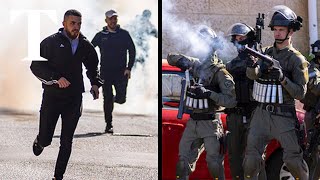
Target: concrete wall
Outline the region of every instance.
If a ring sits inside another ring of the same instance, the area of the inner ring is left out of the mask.
[[[303,18],[303,28],[294,34],[293,39],[293,43],[294,47],[303,53],[307,53],[309,48],[308,23],[308,0],[270,0],[266,1],[256,0],[186,0],[163,0],[163,9],[166,5],[165,3],[171,2],[173,6],[168,12],[179,19],[179,21],[184,21],[189,24],[193,25],[200,24],[205,24],[210,26],[217,32],[222,31],[225,33],[231,25],[237,22],[243,22],[248,24],[253,27],[255,26],[256,18],[258,13],[266,13],[271,10],[273,6],[282,4],[287,6],[292,9],[295,13]],[[188,54],[188,52],[184,52],[184,50],[177,47],[177,41],[173,41],[171,33],[167,29],[163,29],[162,38],[162,58],[165,58],[169,52],[178,52]],[[262,33],[262,40],[263,46],[270,45],[273,43],[273,34],[268,27],[269,20],[265,20],[265,29]],[[318,3],[318,14],[320,14],[320,3]],[[162,18],[163,23],[169,20]],[[318,20],[318,25],[320,22],[320,17]]]

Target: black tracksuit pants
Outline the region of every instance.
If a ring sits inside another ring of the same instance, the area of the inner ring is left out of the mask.
[[[73,136],[79,119],[81,115],[82,109],[82,94],[80,93],[64,95],[59,95],[51,93],[44,91],[43,96],[40,112],[39,144],[45,147],[51,144],[57,121],[60,115],[62,120],[62,126],[60,138],[60,147],[58,157],[56,163],[54,176],[58,179],[62,179],[65,172],[68,161],[71,153]]]
[[[127,86],[128,82],[128,78],[126,76],[122,76],[115,79],[106,79],[104,80],[104,84],[102,85],[104,101],[104,107],[105,121],[109,129],[110,128],[112,127],[112,115],[114,104],[114,102],[121,104],[125,103],[126,101]],[[116,94],[115,98],[114,96],[112,86],[116,87],[115,88]]]

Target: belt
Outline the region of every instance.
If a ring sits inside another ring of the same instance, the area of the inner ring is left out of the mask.
[[[292,117],[294,116],[296,111],[295,112],[295,107],[294,105],[280,104],[274,104],[260,103],[258,106],[264,110],[268,111],[268,112],[280,115]]]
[[[206,114],[198,113],[194,113],[189,116],[194,120],[213,120],[215,118],[215,114]]]
[[[246,110],[245,112],[245,108],[241,107],[236,107],[234,108],[229,108],[225,109],[226,114],[234,113],[239,114],[245,114]]]

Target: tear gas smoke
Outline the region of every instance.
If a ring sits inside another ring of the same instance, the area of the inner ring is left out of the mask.
[[[134,19],[124,26],[125,29],[129,31],[131,36],[133,39],[136,49],[136,63],[141,63],[142,65],[144,64],[146,60],[150,60],[149,55],[150,46],[149,43],[151,37],[158,38],[158,32],[154,25],[151,23],[149,19],[150,19],[151,13],[147,8],[146,10],[144,10],[142,15],[137,15]]]
[[[198,29],[204,25],[211,27],[214,31],[214,27],[209,26],[211,23],[206,22],[202,22],[196,25],[192,25],[187,22],[180,19],[172,13],[174,5],[172,4],[170,0],[166,0],[162,1],[162,11],[162,18],[163,32],[167,32],[170,37],[171,41],[175,48],[178,52],[177,53],[187,52],[186,55],[193,56],[202,59],[208,55],[212,49],[207,44],[207,43],[200,39],[198,33]],[[214,41],[211,45],[215,47],[222,47],[217,50],[218,57],[225,63],[235,58],[238,54],[237,50],[231,42],[227,39],[225,37],[223,32],[218,32],[217,37],[220,41]]]
[[[81,32],[91,41],[93,36],[106,25],[104,21],[105,17],[104,12],[110,9],[115,9],[119,15],[118,20],[121,27],[133,19],[137,14],[141,14],[144,9],[150,9],[152,13],[151,21],[157,28],[158,24],[158,13],[157,0],[139,0],[129,3],[121,3],[115,0],[70,0],[66,2],[62,0],[50,1],[32,0],[28,1],[8,0],[4,0],[0,9],[0,15],[2,22],[0,26],[2,30],[0,37],[2,41],[0,48],[0,108],[8,108],[12,109],[37,111],[40,107],[42,95],[41,83],[31,72],[29,68],[31,61],[22,61],[23,58],[27,56],[27,38],[28,32],[27,28],[28,24],[26,15],[17,17],[13,24],[10,24],[10,11],[22,9],[25,10],[56,10],[58,23],[56,24],[49,18],[44,15],[41,18],[40,33],[41,31],[41,40],[57,31],[62,25],[63,16],[66,10],[71,9],[78,9],[82,14],[82,23]],[[144,69],[137,67],[132,72],[132,77],[128,84],[127,103],[115,108],[115,111],[127,113],[132,113],[152,115],[157,115],[157,95],[158,90],[157,83],[157,49],[157,39],[155,40],[150,40],[150,62],[146,63]],[[84,108],[103,110],[102,104],[102,92],[100,95],[100,99],[96,101],[92,101],[92,96],[88,92],[84,94]],[[85,86],[87,92],[90,88],[89,81],[85,75]],[[143,85],[143,91],[139,91]]]

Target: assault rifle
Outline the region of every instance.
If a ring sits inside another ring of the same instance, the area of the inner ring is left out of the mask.
[[[279,61],[267,55],[265,55],[251,48],[245,46],[241,46],[240,49],[245,52],[255,57],[260,59],[266,64],[268,68],[273,67],[281,68]]]
[[[256,19],[255,34],[255,42],[258,43],[256,44],[261,46],[261,30],[264,29],[264,14],[262,13],[263,14],[258,13],[258,17]],[[260,47],[259,47],[260,49],[262,48]]]

